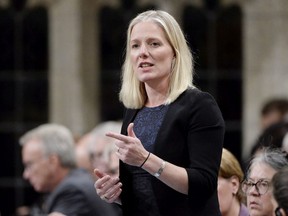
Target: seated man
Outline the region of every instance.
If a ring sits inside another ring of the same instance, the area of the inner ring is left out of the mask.
[[[43,213],[51,215],[65,215],[108,216],[114,216],[114,214],[111,206],[100,199],[95,193],[94,186],[94,182],[90,174],[82,169],[76,168],[76,162],[73,137],[70,131],[63,126],[55,124],[44,124],[24,134],[20,139],[20,144],[22,147],[22,159],[24,166],[24,170],[23,177],[29,181],[37,192],[47,193],[48,195],[43,206]]]

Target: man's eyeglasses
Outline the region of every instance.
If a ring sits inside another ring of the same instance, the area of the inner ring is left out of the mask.
[[[255,183],[251,182],[253,181],[248,180],[244,180],[241,185],[242,189],[242,191],[246,194],[248,194],[251,190],[253,187],[254,185],[255,187],[257,192],[261,195],[266,194],[270,186],[270,182],[266,180],[262,179],[259,180]]]
[[[275,210],[275,215],[278,216],[283,216],[281,212],[280,211],[281,208],[278,206]]]

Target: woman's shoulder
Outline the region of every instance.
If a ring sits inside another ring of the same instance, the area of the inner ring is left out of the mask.
[[[201,90],[195,87],[194,88],[190,88],[186,90],[180,95],[179,99],[182,100],[198,102],[203,101],[207,101],[207,100],[211,102],[215,103],[215,100],[212,95],[207,92]]]
[[[182,114],[185,113],[185,115],[191,115],[195,116],[195,114],[202,119],[209,119],[209,121],[213,119],[218,122],[219,121],[224,122],[223,119],[222,114],[218,105],[216,101],[212,95],[206,92],[202,91],[197,88],[189,88],[183,92],[173,106],[174,110],[179,110],[183,111]]]

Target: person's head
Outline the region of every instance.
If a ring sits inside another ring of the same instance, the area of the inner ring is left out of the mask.
[[[288,161],[285,156],[285,155],[280,149],[276,149],[266,148],[254,157],[251,161],[247,172],[247,176],[246,180],[242,184],[242,190],[246,193],[247,197],[247,205],[249,212],[251,216],[261,216],[266,215],[268,216],[273,215],[272,190],[271,181],[275,173],[284,167],[288,165]]]
[[[240,208],[240,204],[244,201],[242,192],[240,189],[241,182],[243,179],[244,175],[238,160],[231,152],[224,148],[223,148],[220,168],[218,178],[218,196],[221,213],[223,215],[227,215],[236,208],[237,204]]]
[[[80,151],[86,151],[86,153],[89,157],[89,166],[85,164],[85,166],[78,160],[78,166],[84,168],[88,169],[93,175],[93,170],[96,168],[100,169],[103,172],[113,175],[118,175],[118,167],[119,161],[117,157],[114,157],[115,152],[113,151],[114,145],[114,140],[111,138],[106,136],[107,131],[115,132],[119,133],[121,131],[121,127],[122,123],[119,121],[106,121],[108,122],[103,122],[97,125],[92,131],[85,135],[80,139],[78,145],[81,147],[76,149],[77,152]],[[77,153],[78,157],[81,154]],[[84,157],[82,157],[78,159],[81,159]]]
[[[62,180],[66,176],[70,169],[76,168],[76,163],[73,137],[70,131],[64,126],[56,124],[43,124],[27,132],[22,136],[21,136],[19,141],[22,148],[22,159],[24,167],[23,177],[30,182],[36,191],[41,192],[51,192]]]
[[[283,168],[274,175],[272,179],[273,190],[273,194],[274,202],[273,200],[274,208],[275,210],[280,212],[282,214],[277,213],[280,214],[275,216],[288,216],[288,166],[287,166]]]
[[[120,99],[127,108],[140,108],[145,104],[147,97],[146,91],[147,85],[153,88],[156,86],[167,89],[166,104],[173,102],[179,95],[189,87],[193,87],[193,61],[191,52],[183,33],[178,23],[171,15],[166,12],[158,10],[150,10],[140,14],[131,21],[127,33],[127,40],[125,60],[122,71],[122,85],[120,93]]]
[[[270,126],[278,122],[282,121],[285,116],[288,112],[288,99],[284,98],[277,98],[269,100],[263,105],[263,106],[261,110],[261,125],[262,129],[268,128]]]
[[[91,154],[92,158],[92,162],[93,168],[97,168],[104,172],[112,175],[115,174],[115,170],[110,170],[112,163],[114,167],[115,162],[116,163],[118,168],[119,160],[117,157],[112,157],[115,152],[113,151],[109,152],[114,146],[115,139],[106,136],[106,132],[111,132],[120,133],[122,124],[120,121],[108,121],[106,122],[101,123],[93,129],[91,133],[95,142],[91,143],[88,145],[89,151]]]
[[[264,149],[268,147],[271,148],[279,148],[283,150],[287,149],[287,146],[283,143],[285,135],[288,133],[288,122],[284,121],[282,121],[272,125],[265,129],[256,141],[256,142],[252,148],[251,150],[251,154],[252,156],[261,152],[263,148],[265,148]]]
[[[102,163],[107,164],[106,166],[106,170],[104,170],[104,171],[112,176],[119,176],[119,159],[117,155],[115,153],[115,144],[114,144],[111,139],[110,142],[106,145],[103,153],[103,157],[101,157]]]

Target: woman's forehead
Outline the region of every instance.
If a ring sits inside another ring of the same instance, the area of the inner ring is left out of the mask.
[[[155,34],[157,34],[159,36],[165,36],[164,30],[159,25],[152,21],[142,21],[144,22],[140,22],[134,25],[132,29],[130,34],[131,40],[133,40],[135,36],[138,37],[140,36],[145,37],[146,35],[149,36],[153,35],[156,36]]]
[[[253,164],[250,169],[250,174],[249,178],[252,179],[271,179],[276,172],[276,170],[272,168],[272,167],[265,163],[261,162],[256,162],[258,163]]]

